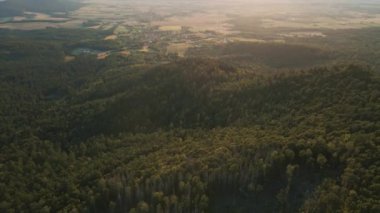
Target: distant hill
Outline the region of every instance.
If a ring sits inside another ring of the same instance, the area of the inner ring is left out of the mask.
[[[66,0],[68,1],[62,0],[8,0],[6,1],[0,2],[0,17],[5,17],[22,15],[24,11],[35,12],[49,13],[58,12],[66,12],[78,9],[82,4],[78,2],[71,0]]]

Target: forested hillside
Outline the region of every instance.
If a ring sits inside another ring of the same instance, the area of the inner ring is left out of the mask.
[[[60,66],[60,75],[48,67],[39,67],[29,73],[20,70],[14,74],[12,62],[3,62],[2,75],[1,103],[0,190],[0,210],[7,212],[228,212],[380,212],[380,167],[379,163],[380,133],[380,81],[378,73],[365,66],[348,64],[293,71],[264,74],[259,70],[243,69],[217,59],[201,58],[189,58],[155,66],[127,66],[115,57],[101,63],[89,57],[81,57],[72,62],[63,63],[59,55],[50,57]]]
[[[0,213],[258,213],[380,213],[380,0],[84,0],[0,0]]]
[[[68,12],[76,9],[80,7],[80,3],[73,0],[8,0],[0,2],[0,17],[4,17],[19,16],[23,15],[24,12],[40,12],[44,13],[63,12]]]

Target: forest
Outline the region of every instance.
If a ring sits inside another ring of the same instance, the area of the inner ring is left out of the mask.
[[[63,59],[75,47],[88,47],[105,50],[117,48],[117,42],[95,42],[107,35],[89,30],[71,30],[47,29],[25,32],[3,30],[0,35],[2,41],[0,51],[0,212],[311,212],[380,212],[380,77],[377,68],[364,63],[343,62],[320,65],[336,57],[334,53],[301,45],[261,44],[249,45],[244,42],[207,49],[191,50],[187,58],[172,57],[166,64],[137,64],[132,60],[116,55],[100,61],[94,55],[80,55],[70,62]]]
[[[36,212],[41,213],[265,213],[380,213],[380,3],[373,0],[312,0],[308,1],[284,0],[0,0],[0,213]]]

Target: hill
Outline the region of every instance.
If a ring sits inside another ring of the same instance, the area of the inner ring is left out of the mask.
[[[80,87],[72,87],[69,93],[63,93],[62,98],[44,100],[39,98],[29,101],[29,107],[41,108],[42,112],[34,117],[33,125],[23,124],[24,128],[14,132],[11,128],[13,124],[9,123],[9,133],[2,135],[3,140],[13,142],[1,144],[1,159],[0,192],[0,210],[52,212],[62,211],[97,212],[262,212],[344,212],[348,209],[352,211],[376,212],[380,211],[379,178],[379,160],[380,80],[378,74],[366,67],[355,65],[341,65],[265,75],[239,68],[215,59],[190,58],[152,67],[138,67],[125,71],[123,67],[108,72],[90,73]],[[27,106],[19,106],[13,115],[22,116]]]
[[[70,0],[8,0],[0,2],[0,17],[22,16],[24,12],[35,12],[46,13],[50,14],[56,12],[67,12],[78,9],[82,5],[76,1]]]

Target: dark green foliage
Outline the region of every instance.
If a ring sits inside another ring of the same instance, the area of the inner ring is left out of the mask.
[[[142,65],[133,67],[128,60],[112,57],[102,61],[90,56],[81,56],[70,62],[64,62],[63,58],[67,51],[83,43],[80,38],[82,33],[94,40],[103,38],[89,31],[69,33],[50,29],[53,39],[42,42],[46,35],[38,31],[31,32],[35,40],[31,42],[15,32],[2,34],[4,41],[0,54],[10,54],[8,58],[0,61],[0,120],[0,212],[7,212],[284,212],[378,212],[380,204],[379,148],[380,144],[380,76],[365,66],[349,65],[322,67],[299,71],[264,74],[260,71],[233,66],[228,60],[189,58],[155,66]],[[93,42],[85,43],[90,48],[94,48]],[[112,50],[114,44],[104,44]],[[18,40],[12,40],[12,36],[18,36]]]
[[[221,45],[192,50],[187,54],[192,55],[201,55],[206,57],[217,56],[226,60],[233,64],[241,64],[258,63],[273,68],[299,68],[308,67],[326,62],[334,58],[334,55],[329,51],[303,45],[295,45],[279,43],[264,43],[242,42],[230,43],[226,45]]]

